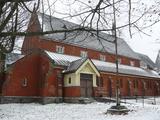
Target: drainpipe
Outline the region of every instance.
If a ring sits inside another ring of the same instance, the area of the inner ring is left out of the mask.
[[[64,102],[64,90],[65,92],[64,87],[64,74],[62,74],[62,80],[61,78],[62,82],[62,102]]]

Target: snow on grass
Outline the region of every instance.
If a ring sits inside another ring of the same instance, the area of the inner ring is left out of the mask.
[[[143,108],[142,103],[135,103],[132,99],[131,104],[123,104],[131,110],[127,115],[112,115],[108,114],[106,115],[105,113],[109,107],[116,104],[114,103],[111,104],[107,103],[99,103],[97,102],[89,104],[69,104],[65,103],[57,104],[53,104],[43,105],[34,103],[28,104],[1,104],[0,107],[0,120],[160,120],[160,105],[154,105],[145,103],[144,107]],[[129,100],[126,101],[129,102]]]

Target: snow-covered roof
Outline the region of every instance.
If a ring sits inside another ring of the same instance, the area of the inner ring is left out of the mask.
[[[115,46],[113,42],[114,41],[114,37],[111,35],[107,34],[103,32],[99,32],[99,37],[97,37],[97,33],[95,32],[79,31],[76,31],[72,32],[48,34],[41,37],[50,40],[52,40],[65,43],[68,44],[70,44],[82,47],[100,51],[105,52],[107,52],[106,51],[110,53],[115,54]],[[42,29],[43,27],[43,31],[60,30],[75,28],[79,28],[80,26],[76,24],[60,19],[56,18],[52,16],[49,16],[45,14],[37,13],[38,14],[38,18],[40,22],[41,26]],[[137,55],[122,38],[118,38],[118,54],[124,56],[130,57],[132,58],[139,59],[139,57]],[[102,42],[99,42],[100,41]]]
[[[119,73],[133,75],[144,76],[149,77],[153,77],[160,78],[160,77],[157,72],[156,72],[152,70],[143,69],[138,67],[134,67],[125,65],[121,65],[120,63],[119,68]],[[61,54],[56,53],[52,52],[45,51],[48,55],[50,58],[54,60],[55,64],[65,66],[69,66],[71,62],[73,62],[82,58],[80,57],[67,55]],[[92,61],[99,71],[114,72],[116,72],[116,65],[113,63],[101,61],[93,59],[91,59]]]
[[[146,65],[153,69],[155,68],[155,64],[148,56],[143,54],[137,53],[137,54],[141,60],[142,61],[145,63],[146,63]]]
[[[24,57],[24,55],[16,53],[10,53],[6,54],[5,64],[8,65],[9,65],[15,62],[23,57]]]
[[[65,72],[72,72],[77,70],[87,59],[85,58],[81,58],[83,59],[79,59],[72,62],[70,64]]]

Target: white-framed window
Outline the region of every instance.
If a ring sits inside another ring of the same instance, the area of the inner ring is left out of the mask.
[[[130,65],[133,66],[135,66],[135,62],[134,61],[130,61]]]
[[[58,46],[57,44],[56,48],[56,52],[59,53],[63,54],[64,52],[64,47],[62,46]]]
[[[28,82],[27,79],[28,78],[24,78],[22,81],[22,86],[25,87],[26,87]]]
[[[87,51],[81,51],[80,54],[81,58],[82,56],[83,58],[88,56],[88,55]]]
[[[106,56],[101,54],[100,55],[100,60],[102,61],[106,61]]]
[[[122,61],[121,58],[118,58],[118,64],[121,64]]]

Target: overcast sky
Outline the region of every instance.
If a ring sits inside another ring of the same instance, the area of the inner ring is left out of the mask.
[[[125,34],[127,31],[124,33],[122,34],[124,34],[123,37],[125,40],[130,46],[134,51],[144,54],[148,55],[153,61],[154,62],[155,62],[158,52],[160,49],[160,23],[158,23],[156,24],[149,29],[148,30],[148,34],[151,36],[148,36],[142,33],[138,33],[138,32],[130,38],[129,36]]]

